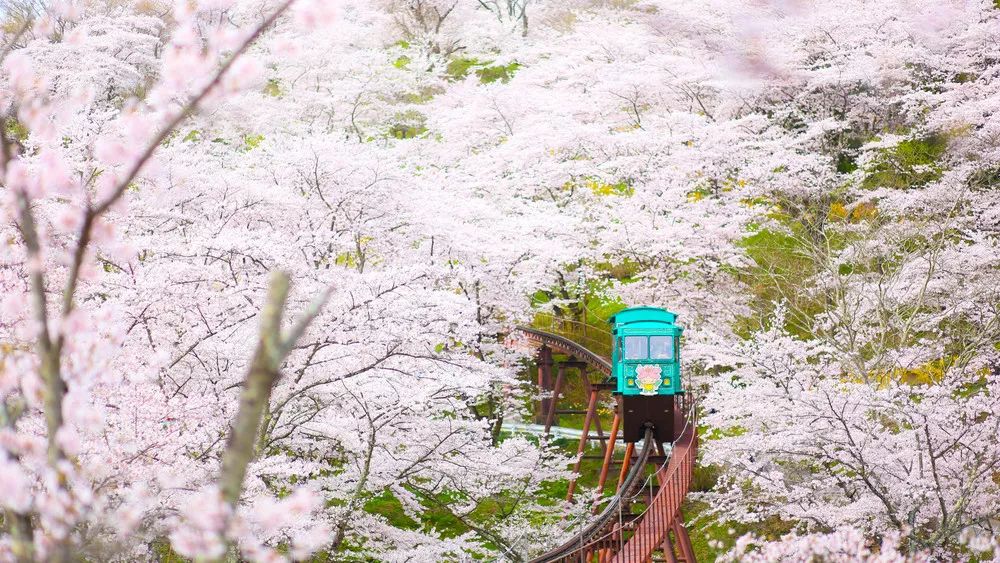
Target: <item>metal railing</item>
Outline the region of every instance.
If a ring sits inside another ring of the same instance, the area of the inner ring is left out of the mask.
[[[620,519],[623,500],[631,497],[632,493],[644,483],[642,477],[647,460],[654,447],[653,428],[648,428],[644,437],[643,446],[622,485],[618,494],[612,497],[603,511],[587,526],[563,544],[533,559],[529,563],[567,563],[584,561],[588,553],[604,547],[620,535]]]
[[[674,528],[680,513],[680,509],[691,485],[697,453],[697,412],[696,403],[690,397],[684,404],[685,424],[672,449],[669,461],[658,469],[654,476],[658,482],[659,489],[652,501],[638,517],[638,524],[633,534],[611,561],[618,563],[649,560],[654,552],[670,544],[666,542],[669,531]]]
[[[536,313],[530,327],[562,336],[585,347],[592,352],[607,359],[611,359],[612,347],[612,336],[611,331],[579,321],[556,316],[549,313]]]
[[[602,561],[608,560],[599,552],[606,550],[613,554],[612,563],[649,562],[656,550],[671,549],[668,535],[671,530],[676,530],[681,506],[690,487],[697,454],[697,411],[695,402],[688,398],[680,408],[684,422],[681,432],[671,447],[669,458],[649,477],[642,479],[643,469],[653,448],[652,429],[648,429],[644,438],[644,446],[617,494],[609,499],[609,503],[594,521],[560,546],[532,560],[531,563],[577,563],[589,561],[596,555]],[[659,490],[644,510],[636,515],[630,514],[626,525],[622,511],[642,496],[647,487],[651,487],[653,478],[658,482]],[[631,529],[633,534],[625,541],[625,532]],[[677,546],[683,550],[689,546]]]

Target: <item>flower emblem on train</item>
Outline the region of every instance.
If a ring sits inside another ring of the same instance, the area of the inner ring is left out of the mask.
[[[636,368],[636,378],[640,391],[640,395],[656,395],[658,389],[661,385],[661,367],[657,365],[638,365]]]

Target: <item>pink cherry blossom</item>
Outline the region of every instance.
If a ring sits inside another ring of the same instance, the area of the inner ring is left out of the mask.
[[[19,513],[27,513],[31,507],[33,498],[32,489],[32,484],[28,477],[17,464],[11,461],[0,459],[0,505]]]
[[[32,26],[15,41],[8,25],[0,41],[0,111],[7,148],[0,158],[0,482],[0,504],[29,518],[31,534],[0,530],[0,560],[25,541],[37,559],[148,560],[165,541],[187,558],[305,559],[318,551],[331,560],[529,559],[572,534],[591,511],[589,504],[552,500],[553,484],[569,479],[568,458],[555,443],[508,433],[504,423],[534,418],[535,388],[523,371],[536,351],[509,334],[544,311],[591,322],[625,304],[666,306],[685,324],[681,385],[703,405],[700,461],[721,475],[711,490],[691,494],[711,507],[700,518],[726,527],[780,519],[793,533],[773,540],[750,535],[715,546],[747,560],[945,560],[997,553],[1000,382],[997,371],[1000,204],[997,40],[1000,13],[991,3],[875,0],[639,2],[299,1],[270,21],[284,1],[181,0],[161,9],[134,2],[45,2]],[[272,270],[294,279],[281,328],[287,334],[314,297],[334,288],[324,307],[282,358],[235,502],[222,500],[220,476],[256,346]],[[383,501],[418,524],[440,515],[469,524],[455,535],[386,518],[375,508]],[[655,369],[643,367],[639,379],[658,383]]]

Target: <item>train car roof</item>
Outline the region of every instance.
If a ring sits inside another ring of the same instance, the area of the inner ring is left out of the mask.
[[[674,313],[662,308],[645,306],[626,308],[608,318],[608,324],[628,324],[638,322],[656,322],[673,324],[676,319],[677,315]]]

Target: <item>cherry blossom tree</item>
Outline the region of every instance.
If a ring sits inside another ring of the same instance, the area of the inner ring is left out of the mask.
[[[70,52],[59,56],[41,36],[14,51],[8,78],[25,88],[50,88],[49,103],[76,118],[65,134],[51,130],[49,140],[65,139],[74,159],[45,161],[38,131],[46,121],[27,122],[21,102],[11,108],[25,130],[12,163],[28,181],[52,169],[89,178],[75,200],[32,196],[32,210],[56,232],[44,245],[79,255],[72,303],[86,303],[70,334],[85,341],[86,375],[74,375],[63,403],[73,405],[74,420],[51,425],[75,441],[51,446],[77,463],[87,457],[101,462],[72,477],[90,486],[86,515],[62,523],[55,547],[92,550],[95,555],[125,548],[140,553],[165,535],[181,555],[212,558],[232,548],[251,559],[274,558],[276,546],[289,544],[296,559],[319,547],[402,558],[435,557],[495,549],[519,559],[545,531],[526,536],[523,523],[559,509],[540,505],[536,493],[545,481],[566,478],[564,457],[522,439],[499,440],[499,422],[519,392],[512,353],[500,347],[500,327],[476,281],[461,274],[462,262],[482,259],[480,254],[458,257],[413,205],[427,185],[395,190],[408,176],[381,162],[393,147],[361,144],[390,133],[392,124],[374,123],[366,105],[390,106],[388,86],[371,82],[352,92],[360,68],[351,53],[308,53],[307,43],[318,37],[337,45],[340,33],[359,33],[380,19],[375,13],[345,9],[329,22],[324,3],[299,7],[238,5],[174,12],[172,20],[87,7],[65,26],[78,37]],[[254,387],[253,332],[268,270],[286,270],[297,283],[288,308],[302,309],[310,297],[334,287],[331,299],[293,346],[262,343],[258,349],[282,349],[268,384]],[[383,496],[419,522],[425,512],[446,507],[469,533],[458,537],[398,528],[366,505]],[[113,54],[93,77],[69,76],[64,61],[105,47]],[[17,236],[12,238],[11,287],[28,288],[30,269]],[[11,333],[25,326],[20,298],[8,302]],[[333,73],[345,88],[318,92],[313,86]],[[31,437],[31,410],[21,416],[14,430]],[[64,274],[56,257],[42,271],[48,280]],[[116,49],[108,31],[85,33],[111,24],[119,26]],[[267,119],[247,110],[255,104],[272,105]],[[31,354],[17,353],[19,372],[30,368]],[[93,80],[108,88],[106,96],[89,95]],[[243,22],[255,31],[249,37],[228,28]],[[74,244],[73,233],[85,233],[95,243]],[[101,330],[85,330],[99,310]],[[30,378],[14,396],[31,396]],[[503,508],[492,517],[481,509],[496,503]],[[14,218],[11,232],[23,231],[24,219]],[[369,58],[393,69],[384,54]],[[152,136],[143,154],[130,153]],[[245,430],[258,417],[261,431]],[[207,78],[195,79],[194,62]],[[416,88],[435,79],[415,79]]]
[[[148,76],[159,41],[154,34],[159,24],[137,15],[91,14],[83,7],[65,3],[46,10],[37,20],[25,19],[4,44],[5,95],[1,128],[4,210],[12,229],[5,260],[5,318],[3,443],[5,522],[9,531],[2,544],[6,553],[17,559],[67,560],[71,552],[110,553],[154,507],[143,494],[151,482],[135,482],[121,466],[157,446],[120,433],[118,413],[144,408],[144,388],[130,375],[145,368],[140,364],[116,370],[117,350],[125,339],[120,313],[100,292],[99,266],[134,261],[134,253],[115,232],[116,217],[125,215],[126,192],[145,182],[154,153],[189,116],[211,101],[239,87],[231,78],[245,51],[292,6],[289,1],[266,9],[262,20],[244,30],[213,27],[211,35],[199,33],[202,14],[183,5],[174,14],[172,41],[163,46],[164,72],[148,90],[143,103],[123,99]],[[281,365],[319,305],[286,336],[279,334],[288,281],[282,274],[273,281],[257,354],[249,367],[240,411],[232,426],[218,481],[223,496],[217,498],[217,528],[195,540],[176,538],[176,549],[189,555],[221,556],[228,541],[254,546],[253,532],[233,516],[242,493],[244,476],[260,422],[260,412]],[[92,55],[95,73],[74,84],[63,64]],[[314,539],[299,542],[295,535],[292,543],[301,544],[300,557],[323,545]],[[134,389],[133,402],[117,402],[124,388]],[[14,49],[25,36],[30,38],[24,48]],[[96,80],[105,91],[98,97]]]
[[[561,514],[578,511],[545,497],[551,483],[568,478],[558,447],[504,434],[503,421],[524,416],[532,391],[520,372],[527,354],[503,344],[512,327],[531,320],[537,304],[585,319],[591,303],[666,305],[685,321],[684,371],[707,412],[703,463],[716,465],[723,476],[707,495],[722,522],[779,518],[794,534],[776,542],[748,536],[735,546],[732,558],[956,557],[994,549],[996,533],[997,308],[996,63],[997,12],[990,2],[689,2],[511,1],[213,2],[17,4],[2,32],[0,84],[2,229],[0,336],[0,502],[4,511],[0,550],[14,558],[142,558],[167,549],[191,558],[301,559],[320,549],[333,557],[387,560],[522,559],[561,538]]]
[[[870,539],[902,533],[906,551],[926,550],[946,558],[965,552],[963,536],[995,536],[998,450],[987,437],[996,433],[997,244],[989,213],[996,195],[982,189],[982,158],[967,151],[979,139],[979,119],[961,110],[970,99],[955,93],[993,81],[989,56],[977,47],[998,31],[994,7],[972,3],[941,12],[922,3],[898,8],[816,3],[815,9],[758,15],[759,27],[744,32],[758,37],[776,24],[787,32],[761,52],[745,53],[759,63],[750,98],[782,119],[768,126],[786,148],[772,156],[772,178],[762,177],[751,186],[772,208],[754,240],[780,245],[795,258],[784,261],[756,248],[748,274],[760,292],[758,328],[750,339],[737,345],[729,370],[709,392],[707,422],[721,433],[707,449],[706,461],[724,467],[724,478],[713,495],[727,515],[753,520],[777,515],[804,530],[859,529]]]

